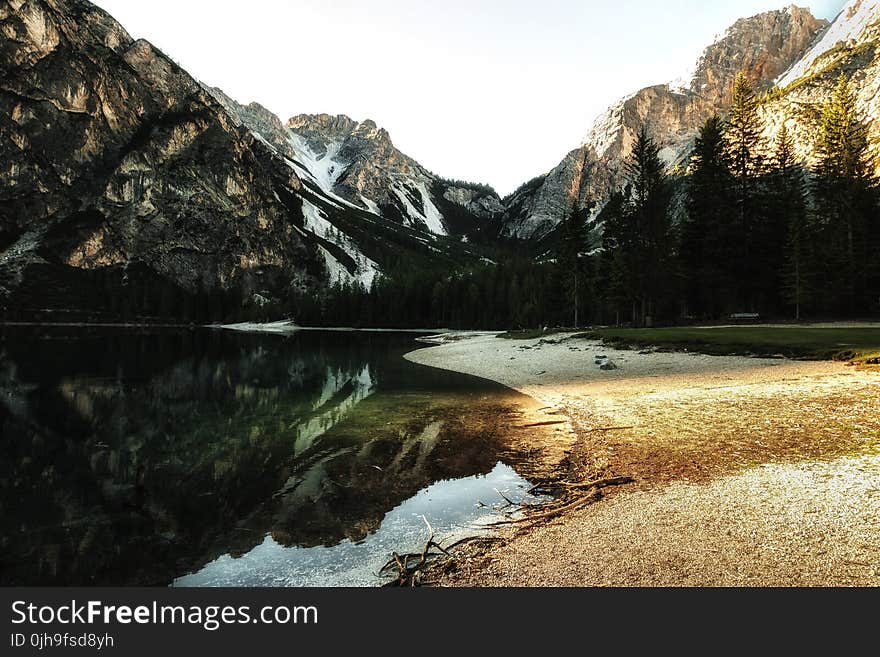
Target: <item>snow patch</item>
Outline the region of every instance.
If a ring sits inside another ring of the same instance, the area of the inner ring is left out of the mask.
[[[356,270],[353,274],[327,249],[319,245],[319,249],[325,261],[330,277],[330,284],[343,283],[358,283],[366,289],[370,289],[379,271],[379,267],[377,263],[365,256],[355,243],[351,239],[336,228],[327,218],[323,211],[306,199],[302,199],[302,208],[305,228],[315,235],[336,245],[352,258],[356,264]]]
[[[291,145],[299,156],[309,175],[319,186],[324,191],[331,192],[335,184],[344,172],[346,167],[335,160],[342,144],[333,140],[327,144],[326,152],[320,156],[312,150],[305,139],[293,131],[288,130],[289,140]]]
[[[319,189],[327,201],[340,208],[347,207],[363,212],[364,208],[340,196],[333,191],[333,187],[346,169],[346,165],[339,163],[333,159],[341,147],[340,143],[333,142],[325,155],[320,156],[310,149],[305,139],[288,129],[289,141],[300,161],[294,161],[284,157],[286,164],[295,171],[300,178],[311,182]],[[381,212],[375,203],[361,196],[369,212],[381,218]]]
[[[381,211],[377,204],[372,200],[360,195],[361,200],[369,211],[378,216],[381,216]]]
[[[818,42],[811,48],[803,58],[796,63],[776,81],[777,86],[785,87],[806,74],[817,59],[840,43],[850,43],[856,41],[870,24],[880,19],[880,0],[851,0],[822,35]]]
[[[264,323],[246,322],[224,325],[220,325],[219,328],[245,332],[288,333],[299,330],[299,328],[293,321],[287,320],[280,321]]]
[[[443,221],[443,217],[441,213],[434,204],[424,181],[419,181],[416,186],[421,195],[423,206],[425,211],[424,216],[429,230],[433,233],[440,235],[446,235],[447,233]]]
[[[443,223],[443,219],[442,215],[433,203],[424,181],[419,181],[413,185],[419,193],[421,198],[424,211],[418,210],[410,200],[405,190],[400,187],[395,183],[390,188],[404,206],[407,214],[414,222],[424,223],[430,232],[437,235],[445,236],[447,233]]]

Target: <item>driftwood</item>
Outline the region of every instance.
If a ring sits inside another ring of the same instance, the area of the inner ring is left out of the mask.
[[[521,518],[497,521],[489,526],[532,524],[554,518],[564,513],[582,508],[603,499],[602,489],[604,488],[632,483],[634,479],[628,476],[614,476],[581,483],[559,483],[559,487],[565,490],[567,495],[555,503],[551,503],[548,510],[538,513],[528,513]],[[583,491],[593,491],[586,495],[579,494]],[[541,488],[533,487],[530,491],[535,490]],[[548,485],[544,483],[542,487]]]
[[[631,429],[636,428],[633,424],[629,426],[621,426],[603,427],[593,428],[585,431],[585,433],[593,433],[614,431],[621,430]]]
[[[527,424],[523,425],[519,425],[518,428],[532,428],[565,424],[568,422],[564,420],[554,420],[552,421],[545,421]]]
[[[429,531],[429,537],[420,553],[412,553],[401,555],[394,551],[392,557],[379,571],[380,575],[394,568],[398,569],[396,579],[386,584],[387,587],[414,587],[421,584],[422,574],[431,557],[440,555],[436,553],[432,554],[430,550],[435,549],[446,556],[451,557],[450,551],[434,540],[435,535],[433,529],[425,516],[421,516]],[[416,562],[411,564],[412,560]]]
[[[396,552],[392,553],[392,558],[380,569],[379,575],[396,570],[396,577],[382,586],[387,587],[418,587],[425,581],[426,574],[448,571],[454,564],[456,560],[455,551],[468,544],[479,543],[487,546],[504,541],[501,536],[481,535],[465,537],[454,542],[445,547],[441,545],[442,541],[435,541],[432,534],[421,552],[400,555]],[[441,562],[435,561],[441,557],[445,557]],[[431,552],[432,548],[439,551]]]
[[[540,521],[554,518],[566,512],[576,510],[598,501],[604,496],[600,490],[596,490],[588,496],[581,496],[574,500],[554,507],[545,512],[528,514],[524,517],[515,519],[498,521],[489,525],[490,526],[517,525],[527,523],[536,523]]]
[[[506,496],[503,492],[496,488],[494,488],[495,492],[499,494],[499,496],[503,498],[507,504],[507,506],[516,506],[516,504]]]

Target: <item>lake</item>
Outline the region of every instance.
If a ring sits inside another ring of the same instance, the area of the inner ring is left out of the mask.
[[[0,330],[0,585],[361,586],[381,584],[377,572],[393,552],[420,551],[428,536],[427,522],[441,538],[477,534],[505,503],[501,494],[517,502],[525,498],[533,465],[520,446],[540,439],[540,429],[523,427],[523,409],[535,406],[531,399],[489,381],[412,364],[401,356],[419,346],[413,334],[305,331],[285,335],[242,333],[213,329],[147,329],[96,327],[7,327]]]

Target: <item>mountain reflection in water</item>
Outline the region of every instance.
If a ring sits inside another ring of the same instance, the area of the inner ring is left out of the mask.
[[[163,585],[171,583],[287,584],[368,583],[362,570],[349,577],[314,560],[329,547],[338,550],[326,563],[357,557],[361,564],[402,546],[391,544],[412,535],[388,533],[395,525],[410,533],[418,531],[406,504],[449,528],[480,519],[472,511],[479,498],[497,486],[523,487],[524,481],[498,461],[516,464],[507,436],[516,421],[523,397],[491,382],[414,365],[400,356],[416,346],[411,335],[302,332],[290,336],[241,334],[201,329],[152,331],[21,327],[0,331],[0,582],[4,585]],[[455,495],[437,495],[432,483],[462,480]],[[274,575],[266,566],[281,559],[287,565]],[[254,561],[260,554],[271,554],[270,560]]]

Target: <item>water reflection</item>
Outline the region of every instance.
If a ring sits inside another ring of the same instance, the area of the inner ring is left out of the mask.
[[[527,497],[528,484],[510,467],[499,463],[489,474],[435,483],[399,505],[387,514],[378,530],[359,542],[345,539],[333,547],[287,547],[272,535],[267,535],[262,542],[240,558],[223,555],[195,573],[179,578],[173,583],[177,586],[372,586],[379,581],[377,574],[393,551],[414,552],[421,550],[427,537],[427,531],[423,518],[431,517],[431,528],[449,544],[459,538],[474,534],[493,516],[473,500],[492,502],[498,499],[497,490],[502,490],[516,502]]]
[[[1,584],[162,584],[222,561],[273,549],[360,545],[385,547],[392,534],[377,532],[389,512],[433,483],[495,472],[498,460],[514,458],[506,436],[519,411],[517,396],[486,381],[420,367],[399,357],[413,345],[411,336],[302,333],[292,337],[242,335],[208,330],[152,332],[25,329],[0,332],[0,573]],[[242,584],[271,580],[259,567],[250,579],[240,572],[234,578]],[[292,584],[290,566],[279,577]]]

